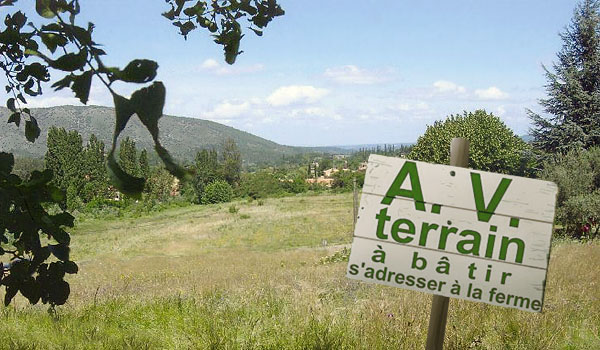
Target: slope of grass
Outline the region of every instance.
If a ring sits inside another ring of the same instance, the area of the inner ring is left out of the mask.
[[[424,348],[431,296],[424,294],[345,279],[345,262],[319,263],[322,257],[332,255],[351,242],[351,194],[267,199],[264,204],[236,202],[239,212],[229,213],[230,204],[179,208],[136,219],[82,222],[72,236],[73,253],[80,266],[80,273],[71,278],[72,294],[67,304],[49,314],[45,306],[28,306],[22,298],[8,308],[0,308],[0,349],[415,349]],[[548,278],[544,313],[536,314],[458,300],[451,300],[445,349],[600,349],[600,244],[560,242],[553,247]]]

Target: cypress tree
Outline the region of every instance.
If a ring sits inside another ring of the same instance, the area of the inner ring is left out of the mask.
[[[533,144],[536,149],[551,153],[563,153],[573,149],[589,148],[600,143],[600,2],[596,0],[585,0],[576,7],[570,24],[560,36],[563,41],[562,50],[557,54],[558,62],[552,64],[553,72],[543,66],[548,83],[545,86],[549,98],[539,100],[544,111],[550,116],[544,117],[529,110],[528,113],[533,125],[531,132],[534,138]]]

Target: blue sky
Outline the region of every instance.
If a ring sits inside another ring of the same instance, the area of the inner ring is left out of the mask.
[[[213,120],[283,144],[296,145],[330,145],[413,142],[425,131],[426,126],[449,115],[482,108],[497,115],[519,135],[527,133],[529,124],[525,108],[541,111],[537,100],[545,96],[542,63],[550,68],[562,43],[558,35],[568,25],[577,2],[569,0],[488,0],[416,1],[280,0],[287,15],[275,19],[260,38],[248,32],[240,48],[244,50],[233,67],[225,64],[220,46],[213,43],[208,33],[197,30],[184,41],[177,31],[160,13],[168,9],[163,0],[98,0],[82,2],[82,21],[96,23],[95,40],[104,45],[108,55],[104,63],[123,67],[134,58],[155,59],[160,65],[158,78],[167,86],[166,114]],[[43,96],[31,100],[31,106],[79,104],[69,91],[54,93],[48,86]],[[101,84],[94,84],[89,103],[111,106],[112,100]],[[117,89],[126,95],[132,91],[132,87],[118,85]],[[35,2],[21,0],[21,8]]]

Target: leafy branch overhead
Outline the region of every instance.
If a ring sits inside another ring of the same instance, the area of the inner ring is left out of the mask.
[[[159,64],[151,60],[136,59],[126,64],[124,68],[106,66],[102,59],[107,53],[93,38],[95,24],[79,25],[76,20],[81,11],[79,0],[35,0],[36,24],[29,20],[29,16],[21,11],[6,11],[19,0],[0,0],[0,7],[6,15],[0,26],[0,67],[6,78],[6,91],[10,96],[5,103],[10,112],[7,122],[20,127],[23,122],[26,140],[33,142],[39,137],[41,130],[35,117],[26,106],[28,98],[41,95],[47,83],[55,90],[69,88],[84,105],[89,101],[91,87],[94,80],[103,84],[112,95],[115,106],[115,127],[112,146],[108,158],[108,167],[114,184],[121,192],[138,197],[144,188],[145,178],[132,176],[123,170],[115,158],[117,139],[135,113],[152,136],[156,151],[170,173],[184,179],[190,175],[175,162],[159,140],[159,120],[163,114],[166,92],[163,82],[155,81]],[[48,205],[65,203],[65,192],[50,183],[54,176],[51,170],[32,173],[26,182],[13,173],[14,157],[10,154],[0,152],[0,253],[0,257],[9,256],[9,264],[0,262],[0,282],[6,289],[4,302],[7,306],[19,292],[33,304],[41,301],[53,306],[65,304],[70,292],[69,285],[64,279],[65,274],[77,273],[77,265],[69,259],[70,236],[63,228],[73,226],[73,217],[64,210],[52,215],[47,212]],[[284,12],[274,0],[195,1],[192,6],[188,0],[165,1],[172,8],[163,15],[170,19],[185,37],[198,26],[208,29],[213,35],[217,44],[223,45],[227,62],[233,64],[240,53],[240,41],[243,36],[240,21],[245,16],[250,22],[249,28],[259,36],[270,21]],[[134,92],[128,99],[114,89],[113,83],[149,84]],[[57,79],[53,79],[53,74],[63,74]],[[46,262],[52,256],[56,257],[54,262]]]
[[[241,40],[243,36],[242,26],[238,21],[243,18],[247,18],[248,28],[261,37],[264,30],[271,20],[278,16],[284,15],[284,11],[275,0],[230,0],[220,1],[214,0],[209,2],[205,1],[185,0],[165,0],[172,8],[162,15],[172,21],[174,26],[178,27],[182,36],[187,39],[189,33],[199,27],[207,29],[213,34],[214,42],[224,47],[225,61],[230,64],[234,63],[238,55],[243,52],[239,50]]]
[[[144,179],[127,176],[114,159],[114,147],[120,132],[124,129],[132,115],[136,114],[151,134],[155,143],[155,149],[169,171],[177,177],[185,177],[186,173],[172,158],[159,141],[158,122],[163,112],[166,90],[161,82],[153,82],[157,74],[158,64],[152,60],[138,59],[131,61],[123,68],[105,66],[101,58],[107,54],[93,39],[94,23],[89,23],[84,27],[75,23],[81,9],[78,0],[36,0],[36,13],[50,23],[37,26],[28,21],[27,15],[19,11],[7,15],[5,19],[6,28],[0,32],[0,65],[7,79],[6,92],[12,95],[5,103],[11,112],[8,122],[19,126],[25,119],[25,137],[33,143],[40,133],[38,123],[28,108],[21,107],[27,103],[27,98],[41,95],[43,84],[51,81],[51,73],[66,72],[65,76],[53,82],[51,87],[57,90],[69,88],[84,105],[88,102],[93,79],[99,80],[112,94],[116,111],[116,124],[113,140],[113,147],[109,154],[109,165],[113,181],[120,191],[133,195],[139,194],[143,188]],[[171,9],[163,14],[177,26],[184,37],[198,27],[205,28],[214,35],[214,41],[224,47],[226,61],[232,65],[240,53],[240,42],[243,36],[240,20],[245,17],[249,23],[248,28],[258,35],[262,35],[262,31],[275,16],[283,16],[284,12],[275,0],[211,1],[166,0]],[[140,84],[153,83],[133,93],[130,99],[121,96],[112,88],[115,81]],[[0,7],[10,6],[17,1],[0,1]]]

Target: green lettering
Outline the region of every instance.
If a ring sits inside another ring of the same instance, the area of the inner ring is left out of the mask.
[[[524,254],[525,244],[522,239],[514,238],[503,237],[502,240],[501,247],[499,255],[499,260],[506,260],[507,250],[508,252],[508,247],[511,243],[515,243],[517,246],[517,251],[515,259],[515,262],[522,263]]]
[[[420,236],[419,245],[424,246],[426,246],[427,237],[430,230],[437,230],[439,226],[438,224],[431,224],[423,221]]]
[[[399,172],[392,184],[389,188],[385,196],[380,203],[389,205],[396,196],[411,198],[415,201],[415,209],[421,211],[426,211],[418,173],[416,163],[410,161],[406,161]],[[411,189],[409,190],[400,188],[408,175],[410,177]]]
[[[402,238],[397,233],[405,233],[410,235],[414,235],[415,231],[415,226],[411,220],[405,219],[397,219],[393,224],[391,231],[392,238],[396,241],[400,243],[410,243],[414,238],[409,236]],[[406,228],[402,228],[399,226],[404,224],[408,226]]]
[[[503,178],[497,188],[487,206],[485,204],[480,174],[476,173],[471,173],[471,179],[475,203],[477,211],[478,220],[481,221],[488,222],[491,218],[512,180],[511,179]]]
[[[481,238],[480,234],[476,231],[470,230],[463,230],[460,234],[460,236],[472,236],[474,239],[463,239],[457,243],[457,250],[462,254],[471,254],[479,257],[479,250]],[[466,250],[465,245],[469,245],[472,247]]]
[[[390,221],[391,217],[387,215],[387,209],[389,208],[382,208],[378,214],[376,214],[376,218],[378,221],[376,235],[379,239],[387,239],[387,235],[384,233],[385,223],[386,221]]]

